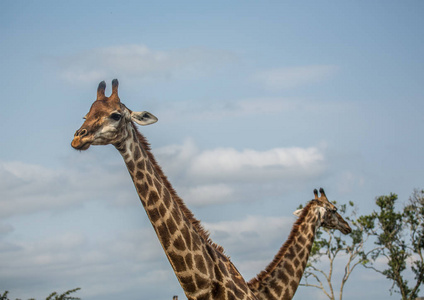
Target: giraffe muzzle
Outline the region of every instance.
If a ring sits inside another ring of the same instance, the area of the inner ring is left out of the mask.
[[[347,226],[344,226],[342,230],[340,230],[342,233],[346,235],[346,234],[350,234],[352,231],[351,227],[349,225],[345,225]]]
[[[85,150],[89,148],[91,144],[91,143],[90,139],[87,138],[88,132],[86,129],[80,129],[76,131],[74,135],[74,139],[72,140],[71,145],[74,149],[79,150]]]

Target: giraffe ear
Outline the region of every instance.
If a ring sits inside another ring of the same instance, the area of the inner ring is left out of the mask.
[[[299,217],[301,214],[303,210],[303,208],[301,209],[299,209],[292,213],[296,216]]]
[[[156,117],[152,114],[146,111],[142,111],[144,112],[131,112],[131,116],[132,120],[138,124],[143,126],[152,124],[158,121],[158,118]]]

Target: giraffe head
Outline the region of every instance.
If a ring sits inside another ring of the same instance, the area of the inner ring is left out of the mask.
[[[105,91],[106,85],[104,81],[100,82],[97,91],[97,98],[92,105],[90,110],[84,118],[85,120],[81,127],[77,130],[71,143],[72,147],[78,150],[86,150],[92,145],[120,144],[128,135],[129,126],[134,122],[140,125],[147,125],[155,123],[158,119],[153,115],[147,111],[139,112],[134,112],[127,108],[120,100],[118,96],[118,79],[112,80],[112,93],[110,97],[105,97]]]
[[[352,230],[348,223],[337,213],[337,207],[328,200],[323,189],[320,187],[320,197],[318,197],[318,192],[315,188],[314,193],[314,199],[310,201],[309,209],[313,209],[316,213],[318,218],[318,224],[317,228],[321,226],[325,228],[332,229],[337,229],[344,234],[349,234]],[[305,208],[297,210],[293,213],[299,217],[303,209],[307,209]]]

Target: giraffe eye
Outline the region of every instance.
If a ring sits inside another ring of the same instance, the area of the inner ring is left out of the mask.
[[[110,117],[112,119],[116,121],[119,121],[121,119],[121,115],[118,113],[112,113]]]

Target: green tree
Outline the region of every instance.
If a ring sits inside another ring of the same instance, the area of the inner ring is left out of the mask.
[[[375,244],[378,246],[378,250],[371,254],[368,267],[382,274],[393,283],[392,285],[391,292],[400,293],[402,299],[412,300],[418,297],[419,291],[424,279],[424,190],[419,191],[415,190],[408,202],[401,211],[397,211],[395,206],[398,196],[392,193],[387,196],[381,196],[376,199],[376,204],[379,209],[369,216],[369,220],[375,224],[367,231],[376,238]],[[381,269],[376,265],[376,259],[380,257],[384,257],[387,261],[387,265],[385,269]],[[414,275],[414,279],[410,282],[406,279],[408,275]]]
[[[362,216],[358,217],[356,208],[353,202],[349,202],[349,205],[343,204],[338,208],[343,217],[350,222],[352,229],[351,235],[342,235],[334,230],[321,228],[317,231],[315,240],[312,247],[309,261],[304,273],[303,282],[299,285],[317,288],[321,290],[331,300],[335,300],[337,296],[333,280],[333,276],[336,260],[344,263],[344,271],[340,285],[338,288],[338,299],[342,300],[345,284],[356,267],[368,263],[368,256],[376,249],[372,249],[365,252],[365,244],[370,236],[369,229],[373,224],[369,218]],[[344,216],[349,210],[349,216]],[[324,265],[319,263],[324,261]],[[333,201],[334,205],[337,202]]]
[[[80,298],[78,297],[74,297],[68,296],[71,294],[79,290],[80,290],[80,288],[76,288],[76,289],[66,291],[65,293],[59,295],[58,293],[54,292],[49,295],[46,299],[47,300],[80,300]]]
[[[79,290],[81,289],[79,288],[74,288],[76,289],[69,290],[60,295],[56,292],[51,293],[46,299],[47,300],[80,300],[80,298],[78,297],[71,297],[70,294],[74,293]],[[9,300],[8,295],[8,293],[10,292],[6,291],[2,294],[0,292],[0,300]],[[29,299],[27,300],[36,300],[33,298]],[[15,300],[19,300],[21,299],[17,299]]]
[[[6,291],[2,294],[0,294],[0,300],[8,300],[8,296],[6,295],[8,295],[8,291]]]

